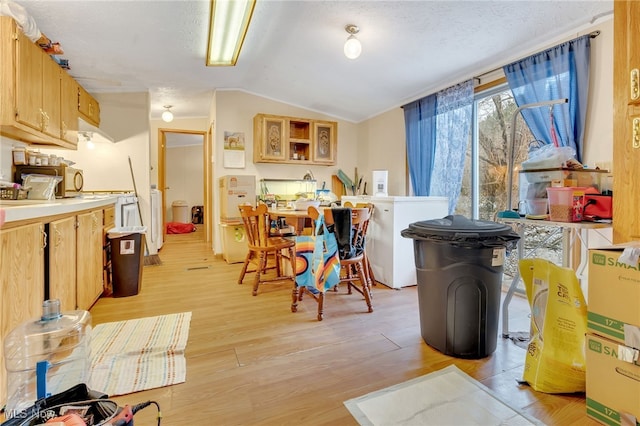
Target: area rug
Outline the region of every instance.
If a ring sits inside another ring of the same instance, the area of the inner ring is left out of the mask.
[[[360,425],[392,426],[461,425],[469,426],[474,425],[543,425],[539,421],[525,415],[499,399],[486,387],[463,372],[453,365],[438,371],[353,399],[343,402]]]
[[[186,361],[184,356],[189,330],[191,312],[180,313],[100,324],[93,328],[91,338],[91,374],[88,387],[95,390],[101,391],[111,396],[122,395],[135,392],[184,382],[186,378]]]

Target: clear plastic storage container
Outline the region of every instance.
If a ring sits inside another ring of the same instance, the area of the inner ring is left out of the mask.
[[[41,397],[57,394],[78,384],[87,382],[90,370],[90,352],[91,316],[88,311],[79,310],[61,313],[59,300],[54,299],[43,302],[43,316],[23,323],[8,333],[4,342],[4,353],[7,372],[7,394],[6,413],[7,417],[19,416],[21,411],[30,407]]]

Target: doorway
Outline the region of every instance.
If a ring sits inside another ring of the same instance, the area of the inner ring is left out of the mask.
[[[163,229],[166,233],[166,223],[173,221],[172,214],[172,205],[174,201],[185,201],[187,205],[188,220],[192,219],[193,208],[200,209],[201,225],[199,222],[196,226],[201,227],[203,232],[197,232],[201,239],[208,242],[211,240],[211,230],[210,217],[211,201],[207,194],[211,193],[210,180],[206,178],[210,175],[210,163],[206,161],[208,150],[209,141],[207,132],[175,129],[159,129],[158,142],[158,185],[162,193],[162,205]]]

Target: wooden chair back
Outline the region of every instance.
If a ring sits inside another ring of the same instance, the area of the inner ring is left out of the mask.
[[[369,221],[371,216],[369,207],[357,207],[351,209],[351,221],[353,231],[352,240],[352,244],[357,246],[364,241],[368,227]],[[324,208],[323,213],[325,218],[325,222],[328,226],[334,224],[334,220],[331,208]],[[308,207],[308,214],[315,222],[320,214],[319,210],[312,206]]]
[[[363,248],[356,255],[346,259],[340,258],[341,273],[340,282],[347,284],[349,294],[351,294],[353,289],[364,296],[368,312],[373,312],[372,301],[370,289],[370,280],[368,262],[364,248],[364,241],[370,217],[370,209],[367,207],[351,208],[351,225],[353,230],[352,241],[353,246]],[[324,294],[311,294],[318,303],[318,320],[322,320],[323,316]],[[323,210],[326,225],[334,225],[334,219],[331,207]],[[320,215],[320,211],[314,207],[310,206],[307,211],[309,217],[316,221]],[[302,287],[298,296],[298,300],[301,300],[306,288]],[[297,302],[292,303],[292,311],[295,312],[297,308]],[[338,290],[336,286],[333,290]]]
[[[250,247],[266,247],[270,228],[270,219],[268,211],[268,207],[264,204],[260,204],[255,207],[248,205],[239,206],[240,211],[245,228],[245,233]]]

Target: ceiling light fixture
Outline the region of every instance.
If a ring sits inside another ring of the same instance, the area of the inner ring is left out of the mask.
[[[165,105],[163,108],[167,109],[162,113],[162,119],[163,121],[168,123],[172,121],[174,117],[172,111],[171,113],[170,108],[173,106],[171,105]]]
[[[83,137],[86,144],[87,149],[92,150],[96,147],[92,139],[93,137],[93,132],[86,131],[88,132],[79,132],[79,134]]]
[[[344,53],[347,58],[351,59],[355,59],[359,57],[361,53],[362,49],[361,43],[355,36],[359,31],[359,27],[353,24],[349,24],[345,26],[346,33],[350,34],[346,41],[344,45]]]
[[[209,37],[206,62],[206,66],[233,66],[236,64],[252,15],[255,5],[255,0],[211,0],[209,31]]]

